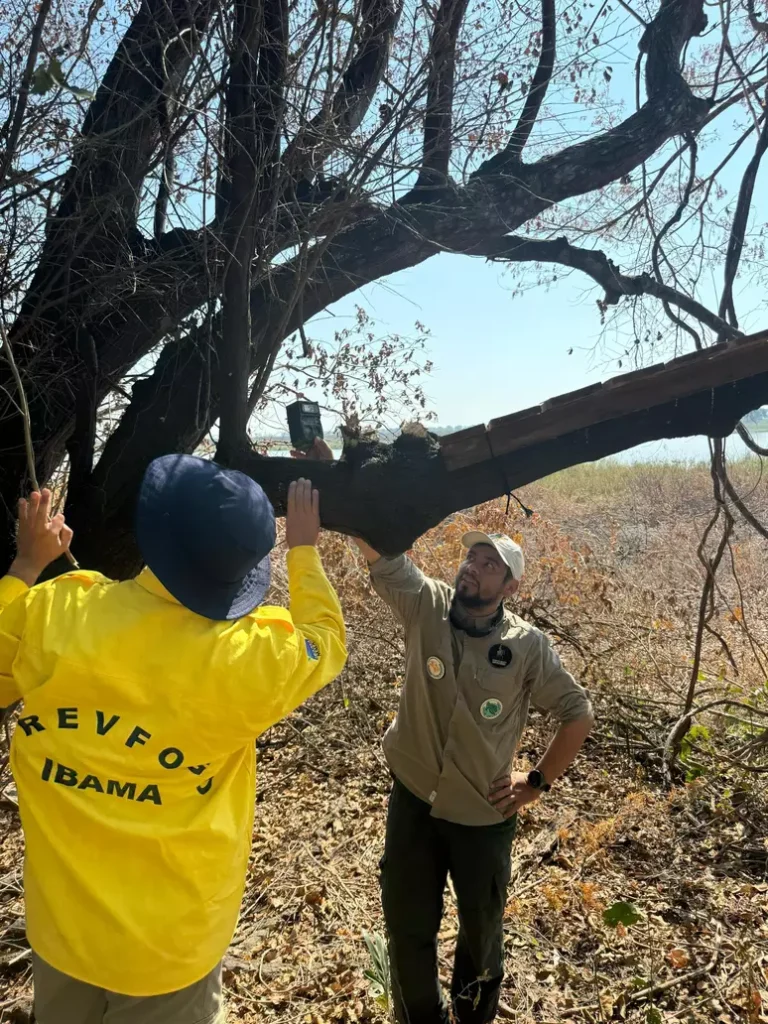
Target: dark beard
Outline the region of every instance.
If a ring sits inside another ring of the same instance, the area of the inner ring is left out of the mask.
[[[470,594],[464,595],[459,592],[459,587],[461,579],[458,575],[454,583],[454,600],[464,608],[473,611],[490,607],[495,607],[501,604],[503,598],[501,593],[491,598],[483,597],[478,593],[474,595]]]
[[[489,600],[480,596],[479,594],[462,596],[457,591],[456,596],[456,600],[463,608],[473,610],[487,608],[492,604],[497,605],[499,601]]]

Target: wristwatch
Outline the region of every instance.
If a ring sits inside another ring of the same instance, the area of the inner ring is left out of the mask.
[[[528,773],[527,780],[527,784],[531,787],[544,792],[549,792],[552,786],[547,783],[543,774],[539,769],[533,769]]]

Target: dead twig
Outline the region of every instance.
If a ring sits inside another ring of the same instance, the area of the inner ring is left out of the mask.
[[[9,134],[0,170],[0,189],[8,172],[12,166],[25,115],[36,62],[41,43],[43,30],[52,6],[52,0],[44,0],[39,6],[32,34],[29,51],[18,94],[7,124],[10,124]]]
[[[712,957],[707,964],[661,983],[654,984],[636,992],[629,994],[625,999],[629,1005],[652,997],[684,984],[689,983],[709,974],[713,971],[719,958],[720,944],[720,934],[718,930]]]
[[[11,370],[17,390],[19,409],[22,417],[25,447],[28,469],[31,484],[34,490],[39,491],[40,487],[37,477],[33,442],[31,430],[31,418],[25,391],[8,333],[0,316],[0,338],[2,342],[2,350]],[[67,549],[66,556],[73,567],[77,569],[79,565],[71,551]]]

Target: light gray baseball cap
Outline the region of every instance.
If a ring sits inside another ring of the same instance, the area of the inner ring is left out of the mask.
[[[462,543],[465,548],[470,548],[477,544],[487,544],[493,547],[510,570],[515,580],[521,580],[524,573],[525,565],[524,555],[521,547],[509,537],[500,533],[486,533],[479,531],[470,531],[462,536]]]

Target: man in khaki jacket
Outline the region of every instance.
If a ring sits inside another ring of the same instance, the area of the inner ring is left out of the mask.
[[[447,875],[451,875],[458,905],[460,924],[451,990],[452,1013],[459,1024],[484,1024],[496,1015],[503,972],[503,919],[517,811],[541,797],[571,764],[593,725],[592,709],[585,691],[562,666],[545,635],[505,608],[503,602],[516,593],[525,568],[522,549],[507,536],[474,532],[463,537],[466,553],[453,586],[425,576],[405,555],[387,559],[361,541],[357,542],[369,563],[374,588],[405,627],[406,667],[398,714],[384,738],[385,753],[395,780],[389,805],[381,880],[396,1015],[400,1024],[447,1024],[449,1016],[437,974],[437,942]],[[533,772],[509,772],[531,705],[553,714],[560,728]],[[332,459],[331,449],[317,440],[309,457]]]

